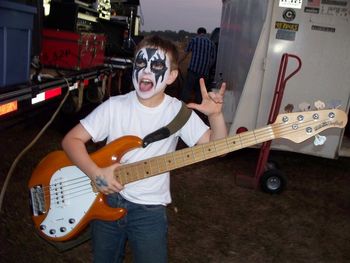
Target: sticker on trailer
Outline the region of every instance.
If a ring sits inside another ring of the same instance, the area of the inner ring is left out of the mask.
[[[282,22],[276,21],[275,23],[275,27],[276,29],[280,29],[294,31],[298,31],[299,27],[299,24],[291,23]]]
[[[335,28],[331,27],[320,26],[316,25],[312,25],[311,30],[321,31],[325,32],[329,32],[333,33],[337,30]]]
[[[296,32],[292,31],[279,29],[276,34],[276,39],[286,40],[290,41],[294,41],[295,40]]]
[[[322,4],[328,5],[332,5],[345,6],[343,7],[347,6],[348,2],[345,0],[322,0]]]
[[[18,110],[18,102],[17,100],[15,101],[9,102],[5,104],[0,105],[0,116],[4,115],[8,113],[13,112]]]
[[[315,7],[305,7],[304,12],[307,13],[318,14],[320,13],[320,9]]]
[[[302,0],[280,0],[279,3],[279,7],[289,8],[293,8],[300,9],[302,8]]]
[[[310,7],[320,7],[320,0],[308,0],[307,2],[307,6]]]
[[[323,6],[321,10],[321,13],[324,15],[334,16],[343,17],[347,18],[348,16],[349,9],[347,7],[329,6]]]
[[[46,91],[40,93],[35,96],[37,97],[32,98],[31,102],[32,104],[33,105],[40,102],[45,101],[60,95],[62,94],[62,88],[60,87],[56,87],[56,88]]]
[[[287,8],[289,9],[284,10],[283,15],[282,14],[283,19],[289,22],[293,21],[294,20],[296,16],[296,11],[295,13],[294,9]]]
[[[76,82],[71,86],[69,86],[69,91],[71,91],[77,89],[78,89],[78,82]]]

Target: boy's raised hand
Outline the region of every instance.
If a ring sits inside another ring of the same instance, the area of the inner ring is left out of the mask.
[[[203,77],[200,80],[200,87],[202,96],[202,100],[201,104],[191,103],[187,104],[188,107],[199,111],[208,116],[214,115],[222,112],[222,107],[224,99],[224,95],[226,88],[226,83],[224,82],[222,83],[220,88],[218,92],[209,92],[208,94]]]

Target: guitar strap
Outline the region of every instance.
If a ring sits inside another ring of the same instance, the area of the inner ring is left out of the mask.
[[[188,120],[192,112],[192,110],[187,107],[183,101],[182,104],[181,108],[178,113],[175,117],[168,125],[161,128],[151,133],[144,137],[143,142],[143,148],[147,147],[150,143],[161,140],[168,137],[178,131]]]

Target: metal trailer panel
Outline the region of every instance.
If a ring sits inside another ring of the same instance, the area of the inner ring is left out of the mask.
[[[216,70],[216,81],[224,80],[227,84],[227,89],[225,97],[224,109],[224,115],[227,123],[232,122],[237,106],[240,102],[241,96],[245,89],[246,80],[257,47],[266,16],[268,0],[248,0],[244,1],[236,0],[228,0],[223,1],[222,16]]]
[[[274,92],[280,60],[284,53],[294,54],[300,57],[302,61],[302,69],[287,82],[280,112],[284,112],[284,107],[289,104],[294,106],[294,111],[300,111],[299,106],[302,102],[310,103],[310,109],[315,109],[313,103],[318,100],[324,101],[328,107],[332,104],[341,103],[340,108],[348,113],[349,106],[350,82],[350,39],[349,12],[350,0],[330,1],[325,0],[303,1],[286,1],[270,0],[257,46],[254,52],[254,56],[247,76],[244,80],[243,90],[236,90],[234,86],[232,93],[227,95],[234,97],[226,101],[224,112],[227,121],[231,119],[230,134],[235,134],[237,129],[242,126],[246,127],[250,130],[266,125]],[[339,154],[339,149],[344,140],[343,130],[335,129],[329,129],[323,133],[327,138],[325,145],[315,147],[310,139],[304,143],[296,144],[283,140],[275,140],[271,148],[296,152],[328,158],[336,158]],[[293,71],[296,66],[296,61],[290,61],[287,71]],[[287,2],[299,4],[301,6],[288,7],[279,5]],[[235,52],[226,52],[227,59],[235,59]],[[228,23],[223,14],[222,24]],[[229,1],[238,4],[247,1]],[[227,81],[233,86],[230,81],[237,83],[236,79]],[[218,65],[223,63],[218,56]],[[231,78],[228,72],[223,77]],[[237,69],[229,68],[234,73]],[[227,11],[224,4],[223,13]],[[254,30],[247,27],[248,32]],[[237,46],[245,46],[242,42]],[[257,4],[255,8],[262,8]],[[219,51],[221,42],[220,38]]]

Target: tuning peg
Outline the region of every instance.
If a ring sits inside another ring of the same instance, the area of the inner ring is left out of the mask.
[[[321,110],[325,108],[325,103],[322,101],[319,100],[315,102],[314,105],[317,110]]]
[[[314,144],[315,146],[319,146],[324,144],[325,143],[327,138],[325,137],[327,136],[323,136],[318,134],[316,136],[315,134]]]
[[[298,105],[298,106],[301,112],[302,111],[306,111],[310,110],[311,105],[310,104],[306,102],[303,102]]]

